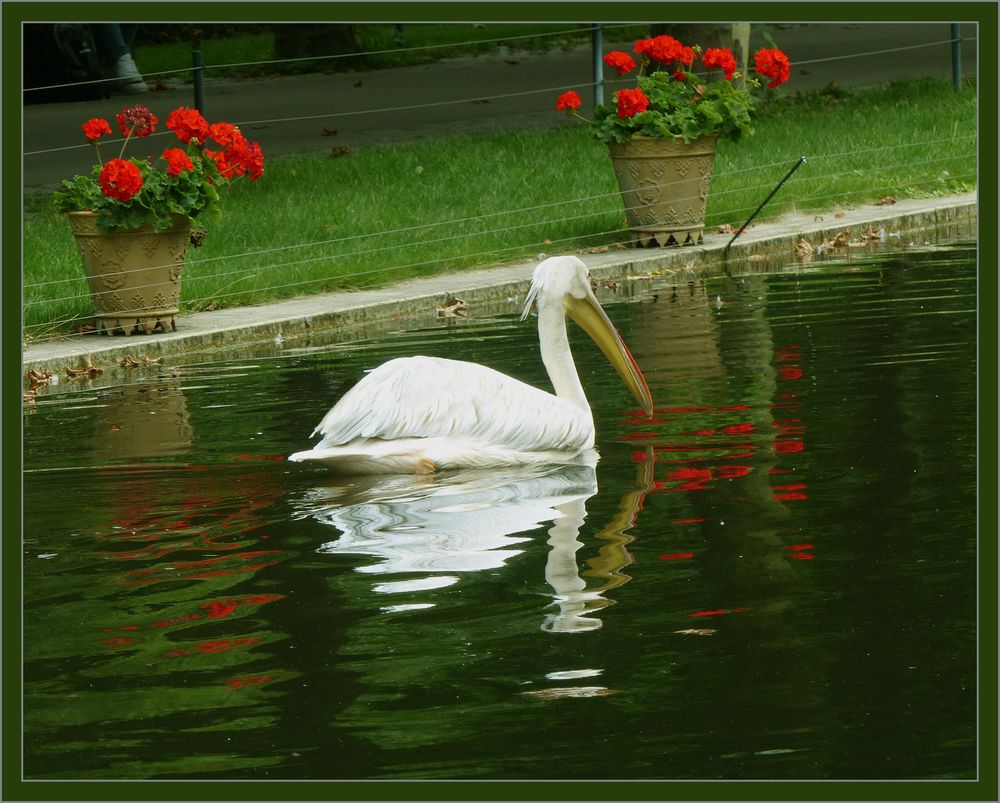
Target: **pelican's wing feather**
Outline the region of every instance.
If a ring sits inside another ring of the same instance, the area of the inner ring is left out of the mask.
[[[390,440],[409,438],[463,437],[532,450],[590,448],[593,425],[584,412],[555,396],[479,364],[432,357],[409,357],[391,360],[374,369],[344,395],[322,420],[314,432],[323,436],[316,449],[348,443],[356,439],[376,438]]]

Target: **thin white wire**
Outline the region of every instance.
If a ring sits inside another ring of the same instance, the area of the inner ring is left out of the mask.
[[[594,86],[594,81],[544,89],[435,102],[424,104],[412,104],[404,106],[327,113],[316,115],[238,121],[239,125],[250,125],[271,124],[343,117],[431,108],[487,100],[503,99],[528,95]],[[811,60],[795,61],[795,65],[801,65],[863,57],[940,45],[954,41],[949,39],[936,42]],[[24,152],[22,156],[32,156],[80,148],[89,147],[89,143]],[[287,60],[292,61],[363,55],[367,54],[338,54],[334,56],[308,57]],[[224,67],[276,63],[263,61],[217,66]],[[377,54],[396,51],[369,51],[373,54]],[[100,81],[78,83],[97,83],[115,79],[100,79]],[[151,136],[163,136],[168,132],[162,131]],[[57,86],[33,88],[46,89],[57,88]],[[173,70],[164,72],[179,72],[188,70]],[[109,139],[109,143],[123,141]],[[71,86],[75,84],[66,84],[60,86]],[[962,41],[974,40],[973,37]]]
[[[947,44],[951,44],[957,40],[951,39],[947,39],[934,42],[918,44],[865,52],[807,60],[795,60],[794,66],[822,63],[847,59],[852,58],[859,58],[937,46]],[[968,37],[957,41],[975,41],[975,38]]]
[[[231,68],[345,58],[355,58],[392,53],[399,53],[430,49],[437,50],[463,47],[533,38],[555,37],[570,33],[587,34],[589,29],[578,28],[559,31],[520,35],[480,40],[470,40],[463,42],[366,51],[347,53],[234,63],[204,64],[201,69],[226,69]],[[122,80],[118,77],[112,77],[36,87],[23,88],[21,92],[28,92],[104,83]],[[144,77],[190,72],[198,68],[191,66],[154,72],[143,72]],[[612,27],[629,27],[624,24]]]
[[[254,256],[304,248],[312,248],[374,237],[384,238],[392,235],[415,232],[420,230],[446,226],[450,227],[491,218],[541,211],[555,207],[606,199],[621,196],[618,190],[608,193],[580,197],[559,201],[508,210],[495,211],[467,217],[426,223],[410,226],[303,243],[298,243],[267,249],[262,249],[235,254],[227,254],[201,259],[193,259],[186,262],[187,266],[201,265],[222,260],[231,260]],[[755,172],[778,166],[787,166],[788,160],[714,174],[715,178],[749,172]],[[76,281],[75,278],[53,280],[25,285],[31,288]],[[665,182],[659,186],[667,186],[670,182]]]
[[[313,248],[373,237],[384,238],[393,235],[446,226],[450,227],[492,218],[542,211],[556,207],[610,199],[621,195],[617,190],[609,193],[573,198],[561,201],[487,213],[467,217],[342,237],[256,250],[237,254],[228,254],[197,260],[187,260],[187,268],[222,260],[231,260],[304,248]],[[809,162],[815,162],[835,156],[854,155],[973,139],[975,135],[964,135],[959,137],[902,144],[859,150],[838,154],[828,154],[807,157]],[[736,170],[714,173],[714,180],[749,172],[760,172],[773,167],[787,166],[788,159]],[[26,289],[78,281],[78,277],[27,284]],[[716,195],[747,190],[770,185],[758,184],[732,190],[716,192]],[[937,158],[916,163],[907,162],[908,165],[941,161],[957,157],[951,156],[942,156]],[[808,181],[810,176],[799,176],[791,181]],[[222,274],[205,274],[190,280],[206,278]],[[372,251],[354,252],[343,256],[351,256],[358,253],[371,253],[382,249]],[[665,186],[672,182],[665,182],[660,186]],[[424,242],[438,242],[438,239]]]
[[[201,298],[188,299],[187,303],[192,304],[196,302],[265,291],[310,285],[329,280],[333,278],[338,281],[359,276],[375,275],[392,270],[418,267],[439,262],[440,257],[422,262],[413,263],[406,265],[397,265],[371,270],[338,275],[334,277],[325,277],[297,282],[255,288],[251,290],[246,289],[224,294],[215,294]],[[293,265],[329,259],[344,259],[351,256],[360,255],[402,247],[398,245],[344,255],[326,256],[295,262],[278,263],[271,265],[225,275],[252,274],[258,277],[267,271],[277,268],[286,268]],[[558,224],[585,217],[610,214],[614,214],[620,210],[602,210],[551,221],[534,222],[511,227],[480,232],[480,236],[492,234],[502,231],[548,224]],[[515,250],[520,250],[546,244],[540,243],[521,244],[504,248],[488,250],[471,254],[465,254],[450,258],[466,260],[478,256]],[[616,233],[623,233],[622,229],[615,229],[607,231],[587,233],[552,241],[557,242],[590,238]],[[86,296],[78,295],[27,303],[52,303],[80,299]],[[855,190],[832,195],[813,196],[826,199],[856,194]],[[917,185],[938,181],[937,177],[913,183]],[[798,179],[791,179],[789,183],[796,181],[817,180],[817,177],[805,177]],[[741,209],[730,210],[731,214],[747,211],[754,207],[745,207]],[[974,176],[974,173],[953,175],[953,178],[962,178]],[[942,157],[934,160],[926,160],[917,164],[941,161],[951,157]],[[47,323],[26,327],[27,330],[51,325]],[[467,238],[471,235],[466,234],[440,240]],[[724,192],[744,191],[744,188]],[[431,240],[426,243],[431,244],[439,241]],[[223,274],[213,274],[213,278]],[[883,169],[894,167],[890,165]]]
[[[556,239],[489,250],[453,257],[453,260],[468,260],[475,257],[509,252],[608,235],[626,233],[621,228],[600,232],[596,232]],[[243,295],[309,285],[329,280],[330,276],[306,281],[255,288],[188,300],[189,304]],[[440,258],[426,261],[392,266],[369,271],[364,271],[336,276],[336,280],[351,278],[372,276],[395,270],[411,269],[440,262]],[[86,321],[91,319],[92,315],[80,315],[64,321],[65,326],[77,321]],[[833,198],[854,195],[855,191],[848,191],[823,198]],[[52,326],[47,323],[24,328],[33,329]],[[72,333],[67,337],[86,336],[87,332]],[[974,177],[974,173],[956,175],[957,178]],[[937,180],[929,179],[922,182],[914,182],[915,186]],[[732,212],[748,211],[752,207],[746,207]],[[634,241],[628,239],[626,243]]]
[[[487,96],[479,96],[394,107],[336,112],[292,117],[237,121],[235,125],[244,126],[292,122],[364,115],[369,114],[397,112],[473,103],[485,100],[490,101],[543,93],[550,94],[570,89],[579,89],[593,85],[593,82],[581,83]],[[55,152],[91,147],[91,142],[82,144],[22,152],[24,157],[42,155]],[[173,134],[169,131],[160,131],[150,135],[147,139]],[[124,142],[123,138],[108,140],[103,144],[113,144]]]

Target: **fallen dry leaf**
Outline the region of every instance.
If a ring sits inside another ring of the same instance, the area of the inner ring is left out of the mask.
[[[33,369],[26,372],[26,378],[29,384],[29,390],[33,390],[42,385],[50,384],[51,380],[53,376],[52,372],[46,371],[40,371]]]
[[[837,219],[842,219],[846,217],[846,213],[842,212],[838,212],[833,216]]]
[[[867,229],[862,232],[860,236],[863,242],[867,242],[881,239],[881,230],[872,224],[870,224]]]
[[[878,206],[891,205],[896,204],[896,199],[890,195],[876,201],[874,205]]]
[[[825,239],[822,245],[822,249],[840,249],[848,247],[850,240],[850,232],[846,230],[839,232],[833,239]]]
[[[437,313],[439,317],[461,317],[466,315],[469,307],[469,304],[463,300],[455,298],[451,298],[445,306],[437,308]]]
[[[729,234],[734,233],[734,227],[730,224],[726,223],[719,226],[716,233],[725,234]]]

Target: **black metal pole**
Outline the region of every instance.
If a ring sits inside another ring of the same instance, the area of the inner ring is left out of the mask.
[[[807,161],[804,156],[799,159],[765,199],[757,208],[726,245],[725,250],[728,250],[734,241],[743,233],[753,220],[799,167]]]
[[[194,101],[195,108],[203,115],[205,114],[204,70],[202,60],[202,55],[200,49],[195,48],[192,52],[193,73]]]
[[[961,51],[960,24],[951,24],[951,38],[952,60],[953,77],[954,87],[956,91],[961,90],[962,80]]]
[[[603,104],[603,87],[602,34],[602,29],[600,24],[595,24],[592,28],[592,46],[593,68],[594,98],[594,106]]]

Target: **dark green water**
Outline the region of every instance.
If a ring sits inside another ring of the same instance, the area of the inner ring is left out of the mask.
[[[976,267],[973,247],[874,257],[792,273],[642,289],[636,301],[605,304],[649,379],[657,414],[644,420],[589,340],[574,330],[575,356],[596,413],[599,465],[350,483],[280,458],[305,446],[322,413],[366,370],[393,356],[426,353],[483,362],[544,387],[534,330],[514,317],[461,321],[364,344],[254,361],[193,366],[123,388],[65,391],[42,398],[25,418],[24,537],[24,763],[32,779],[901,779],[974,777],[976,737]]]

